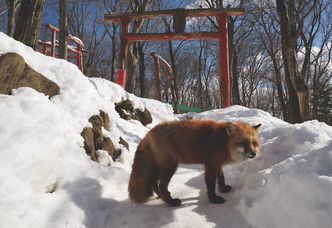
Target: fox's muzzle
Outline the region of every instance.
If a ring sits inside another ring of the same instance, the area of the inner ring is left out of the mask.
[[[248,158],[254,158],[256,155],[256,153],[251,151],[249,152],[245,152],[241,154]]]

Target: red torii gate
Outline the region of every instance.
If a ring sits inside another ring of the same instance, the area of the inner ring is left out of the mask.
[[[130,42],[139,41],[157,41],[180,40],[219,40],[219,44],[220,52],[219,50],[220,82],[220,90],[221,98],[224,98],[223,106],[226,107],[230,106],[231,97],[230,86],[229,60],[228,51],[228,16],[243,16],[245,12],[243,8],[235,8],[231,9],[228,8],[224,9],[179,9],[130,13],[116,14],[108,14],[104,15],[104,21],[107,23],[121,23],[121,36],[120,67],[117,73],[117,82],[124,87],[126,74],[125,65],[125,61],[127,57],[128,46]],[[143,19],[157,17],[162,17],[165,16],[173,16],[173,28],[176,32],[166,33],[129,33],[129,23],[134,19]],[[208,32],[192,33],[184,32],[186,20],[186,17],[209,17],[211,16],[215,16],[219,25],[219,32]]]

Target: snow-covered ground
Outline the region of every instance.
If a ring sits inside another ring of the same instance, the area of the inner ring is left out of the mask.
[[[293,125],[284,122],[260,110],[236,106],[220,110],[214,110],[195,115],[194,119],[233,120],[241,120],[254,124],[262,123],[261,132],[262,154],[255,159],[234,165],[225,167],[226,182],[234,187],[234,191],[222,195],[227,200],[225,204],[217,205],[209,204],[205,191],[203,167],[198,165],[180,167],[171,181],[170,190],[174,196],[183,199],[183,206],[176,208],[167,207],[160,199],[153,198],[145,204],[137,205],[127,199],[127,186],[132,161],[137,144],[150,128],[164,120],[176,119],[170,106],[154,100],[138,98],[126,92],[117,85],[102,79],[84,77],[76,66],[65,61],[43,56],[0,32],[0,53],[15,52],[21,55],[31,67],[57,83],[61,89],[61,94],[50,99],[30,88],[20,88],[13,91],[13,95],[0,95],[0,227],[8,228],[17,227],[85,227],[89,228],[120,227],[295,227],[332,227],[332,127],[316,121]],[[89,126],[88,118],[94,114],[98,114],[100,109],[108,112],[111,120],[112,139],[117,139],[121,135],[130,144],[130,150],[123,153],[118,161],[106,166],[93,162],[85,153],[83,147],[83,138],[79,135],[84,127]],[[131,99],[137,108],[147,107],[151,111],[154,121],[145,128],[139,121],[126,121],[120,118],[114,108],[114,103],[127,98]]]

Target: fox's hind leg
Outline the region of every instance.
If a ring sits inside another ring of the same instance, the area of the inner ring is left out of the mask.
[[[221,166],[218,172],[217,177],[218,188],[221,193],[227,193],[231,191],[232,189],[233,188],[229,185],[226,185],[225,183],[225,179],[224,174],[222,168]]]
[[[159,190],[158,191],[159,181],[159,174],[158,172],[158,177],[155,182],[153,186],[153,191],[158,195],[156,196],[160,197]]]
[[[167,162],[167,164],[161,165],[160,168],[160,177],[157,194],[159,195],[164,202],[171,206],[180,206],[181,204],[181,200],[176,198],[174,200],[171,196],[169,190],[168,192],[168,187],[169,183],[177,168],[177,162],[173,162],[175,161],[171,162]]]
[[[224,203],[225,201],[225,199],[217,195],[215,191],[217,174],[219,170],[218,166],[216,165],[205,164],[205,180],[207,188],[207,192],[210,202],[215,203]]]

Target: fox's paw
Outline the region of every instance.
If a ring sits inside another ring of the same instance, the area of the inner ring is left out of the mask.
[[[227,193],[231,191],[232,189],[233,188],[229,185],[223,185],[225,186],[220,186],[219,189],[220,192],[223,193]]]
[[[180,206],[181,206],[181,202],[182,203],[180,199],[176,198],[172,200],[169,204],[169,205],[173,207]]]
[[[225,199],[219,196],[215,196],[213,197],[209,197],[211,203],[218,204],[225,203]]]
[[[156,194],[158,199],[159,197],[160,199],[160,196],[159,191],[157,187],[154,187],[153,190]]]

